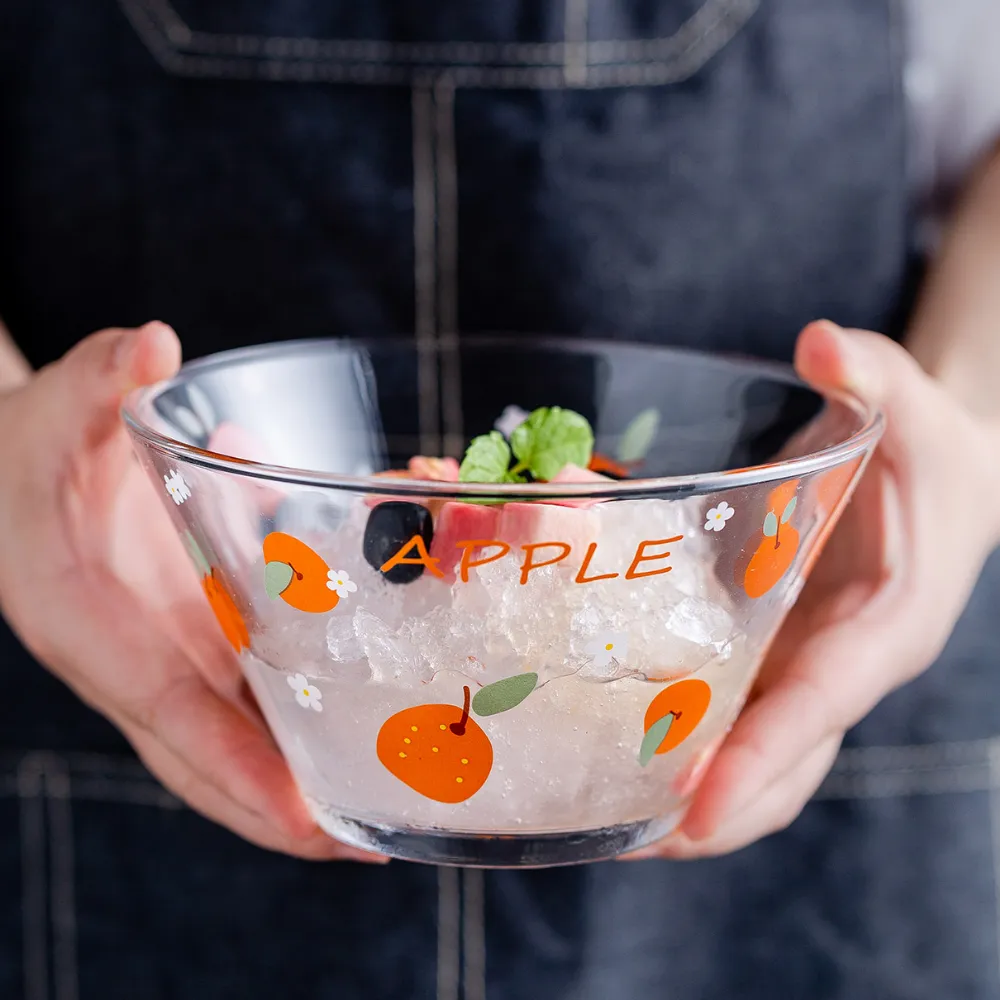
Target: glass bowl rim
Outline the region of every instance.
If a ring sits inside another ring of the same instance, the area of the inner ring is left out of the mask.
[[[554,348],[572,353],[596,353],[603,350],[654,352],[729,363],[770,380],[807,389],[824,399],[848,406],[862,421],[862,427],[839,443],[799,457],[732,470],[594,483],[479,484],[347,475],[258,462],[219,453],[188,444],[157,431],[139,415],[139,408],[170,389],[188,380],[192,373],[235,366],[260,357],[339,347],[378,348],[404,347],[419,353],[420,345],[411,337],[330,337],[276,341],[218,352],[184,363],[173,377],[129,392],[121,403],[120,414],[131,434],[154,450],[178,461],[202,468],[275,483],[396,497],[406,496],[461,500],[488,497],[504,501],[572,498],[597,500],[703,495],[739,487],[786,480],[828,470],[870,452],[881,438],[885,425],[884,413],[850,392],[815,388],[797,376],[792,365],[728,352],[708,352],[694,348],[607,339],[547,336],[477,335],[462,341],[462,348],[510,347],[517,350]],[[439,354],[448,349],[437,343],[430,349]]]

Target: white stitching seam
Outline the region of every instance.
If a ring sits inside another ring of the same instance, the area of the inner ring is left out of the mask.
[[[460,898],[458,869],[442,866],[438,871],[437,976],[436,1000],[458,1000],[460,977]]]
[[[992,787],[989,766],[989,755],[993,740],[987,739],[960,743],[954,742],[910,746],[850,748],[841,751],[831,773],[817,793],[816,799],[841,799],[897,797],[922,794],[943,794],[964,792],[987,791]]]
[[[458,175],[455,135],[455,89],[448,74],[438,79],[434,87],[435,119],[434,139],[435,169],[436,235],[437,319],[436,341],[441,365],[441,410],[443,422],[442,454],[458,457],[462,455],[464,448],[458,321]]]
[[[48,935],[46,921],[46,892],[45,823],[43,789],[46,754],[28,754],[17,769],[17,792],[20,802],[21,859],[22,869],[22,921],[24,977],[24,1000],[45,1000],[49,997],[48,976]]]
[[[1000,786],[1000,768],[991,776],[991,754],[1000,742],[999,738],[974,741],[916,745],[855,748],[842,750],[826,782],[817,794],[818,798],[850,798],[856,791],[862,797],[984,791]],[[66,764],[72,777],[69,793],[73,800],[147,806],[171,810],[185,809],[182,802],[163,788],[140,764],[131,759],[91,753],[59,754],[60,764]],[[37,774],[54,755],[41,751],[22,755],[7,754],[0,757],[0,797],[18,795],[24,800],[42,792],[34,791]]]
[[[991,755],[1000,744],[999,737],[974,741],[916,745],[854,748],[842,750],[817,798],[845,798],[857,791],[862,797],[987,791],[994,786],[1000,789],[1000,764],[991,775]],[[68,790],[72,800],[147,806],[171,810],[186,808],[181,801],[164,789],[138,762],[127,758],[87,753],[70,753],[57,755],[73,778]],[[19,796],[24,800],[41,793],[34,790],[40,768],[46,770],[45,762],[54,756],[41,750],[23,755],[0,755],[0,796]]]
[[[559,89],[574,87],[658,86],[681,81],[697,71],[736,35],[759,7],[760,0],[708,0],[674,34],[662,38],[587,42],[582,73],[566,74],[570,45],[579,56],[579,42],[537,43],[397,43],[374,40],[295,38],[216,34],[191,31],[166,0],[118,0],[123,11],[150,52],[167,71],[183,76],[404,85],[448,69],[455,86]]]
[[[425,455],[439,455],[440,449],[438,361],[436,339],[436,194],[434,149],[433,92],[427,84],[417,84],[412,89],[413,207],[414,243],[415,337],[418,358],[417,371],[421,452]]]
[[[463,951],[463,1000],[486,1000],[486,954],[484,876],[482,869],[463,869],[463,912],[462,929]]]
[[[564,27],[564,39],[563,70],[567,86],[578,86],[585,83],[591,58],[588,42],[588,0],[565,0]]]
[[[72,825],[72,790],[68,768],[63,760],[54,756],[47,763],[45,782],[47,796],[51,861],[51,920],[53,931],[53,977],[56,1000],[77,1000],[79,994],[76,952],[76,923],[74,849]]]

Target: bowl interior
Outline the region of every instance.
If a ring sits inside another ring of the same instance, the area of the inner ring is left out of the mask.
[[[403,465],[414,454],[462,456],[469,439],[492,429],[506,407],[560,406],[581,412],[594,427],[597,453],[627,462],[631,478],[645,479],[725,472],[810,455],[848,442],[871,425],[872,415],[850,398],[824,398],[799,381],[787,366],[653,346],[537,339],[463,339],[454,350],[422,350],[414,341],[303,341],[230,352],[186,365],[174,380],[137,396],[126,408],[133,421],[173,441],[250,461],[355,478]]]

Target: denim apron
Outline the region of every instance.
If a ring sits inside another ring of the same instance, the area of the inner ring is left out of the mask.
[[[262,0],[5,0],[0,15],[0,312],[35,365],[54,359],[90,330],[163,318],[180,330],[188,357],[267,339],[335,334],[407,334],[446,353],[458,338],[499,330],[658,341],[788,359],[797,329],[818,315],[898,334],[906,314],[912,269],[898,21],[890,0],[421,0],[350,3]],[[393,863],[384,868],[302,862],[260,851],[185,809],[141,768],[120,735],[35,664],[2,626],[0,630],[0,997],[33,1000],[215,1000],[275,997],[317,1000],[636,1000],[642,996],[909,1000],[998,996],[999,751],[997,700],[999,565],[990,565],[941,661],[924,677],[890,697],[851,735],[828,781],[791,828],[729,858],[693,863],[604,864],[538,872],[475,872]],[[455,387],[445,362],[430,385],[442,448],[455,445],[447,402]]]

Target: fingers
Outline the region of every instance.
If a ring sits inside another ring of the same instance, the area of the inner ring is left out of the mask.
[[[270,825],[283,837],[297,840],[314,835],[315,828],[282,755],[260,723],[212,690],[179,644],[152,619],[130,591],[109,574],[93,570],[86,579],[59,584],[51,600],[62,612],[54,619],[42,610],[37,620],[29,623],[25,638],[40,660],[55,665],[62,677],[88,701],[122,727],[145,731],[210,787]]]
[[[861,610],[846,619],[803,638],[790,659],[769,670],[755,700],[748,705],[713,762],[684,823],[685,832],[693,839],[709,838],[731,816],[747,808],[768,787],[793,770],[818,742],[836,738],[866,715],[880,699],[927,667],[937,656],[946,639],[957,611],[916,611],[920,603],[909,589],[889,589],[873,596]]]
[[[975,470],[1000,487],[1000,464],[997,460],[997,434],[959,405],[936,380],[926,374],[914,358],[899,344],[882,335],[864,330],[845,330],[825,320],[807,325],[796,344],[795,365],[799,375],[819,389],[848,390],[884,412],[887,428],[878,452],[889,462],[901,492],[907,493],[924,475],[940,478],[943,454],[963,454],[969,471]],[[993,547],[1000,539],[1000,508],[986,512],[988,523],[978,525],[980,532],[987,527]],[[931,504],[923,504],[917,513],[923,515],[922,528],[936,512]],[[957,484],[948,483],[950,498]]]
[[[151,733],[126,723],[123,731],[145,764],[157,777],[165,787],[206,818],[224,826],[245,839],[263,848],[310,860],[352,860],[371,863],[386,863],[388,859],[342,844],[315,827],[309,834],[293,838],[276,828],[271,822],[232,799],[207,782],[180,758],[169,752]]]
[[[659,843],[629,856],[626,860],[656,857],[684,860],[728,854],[787,827],[795,820],[814,794],[833,764],[840,746],[840,737],[831,737],[817,746],[787,774],[761,791],[758,796],[743,809],[729,816],[708,839],[694,840],[688,837],[683,829]]]
[[[905,417],[923,418],[923,404],[929,392],[937,391],[935,383],[925,374],[913,358],[898,344],[882,335],[860,330],[845,330],[828,321],[818,321],[807,326],[798,337],[795,354],[795,367],[802,377],[817,387],[850,391],[883,410],[891,424]]]
[[[722,828],[798,767],[816,745],[836,738],[866,715],[882,697],[929,666],[940,652],[996,539],[993,525],[965,516],[954,490],[985,485],[984,438],[976,422],[930,380],[899,346],[875,334],[841,330],[821,322],[804,330],[795,359],[801,375],[821,387],[849,389],[886,412],[887,432],[830,547],[836,550],[804,592],[762,672],[755,700],[746,708],[707,773],[683,826],[691,840],[714,839]]]
[[[108,329],[85,338],[59,360],[42,371],[30,388],[38,406],[51,416],[54,426],[66,426],[74,431],[73,444],[79,445],[81,437],[89,444],[99,441],[119,426],[118,409],[122,399],[130,390],[170,377],[179,367],[181,357],[179,339],[170,327],[160,322],[151,322],[137,329]],[[75,419],[69,423],[66,419],[67,413],[72,413]]]

